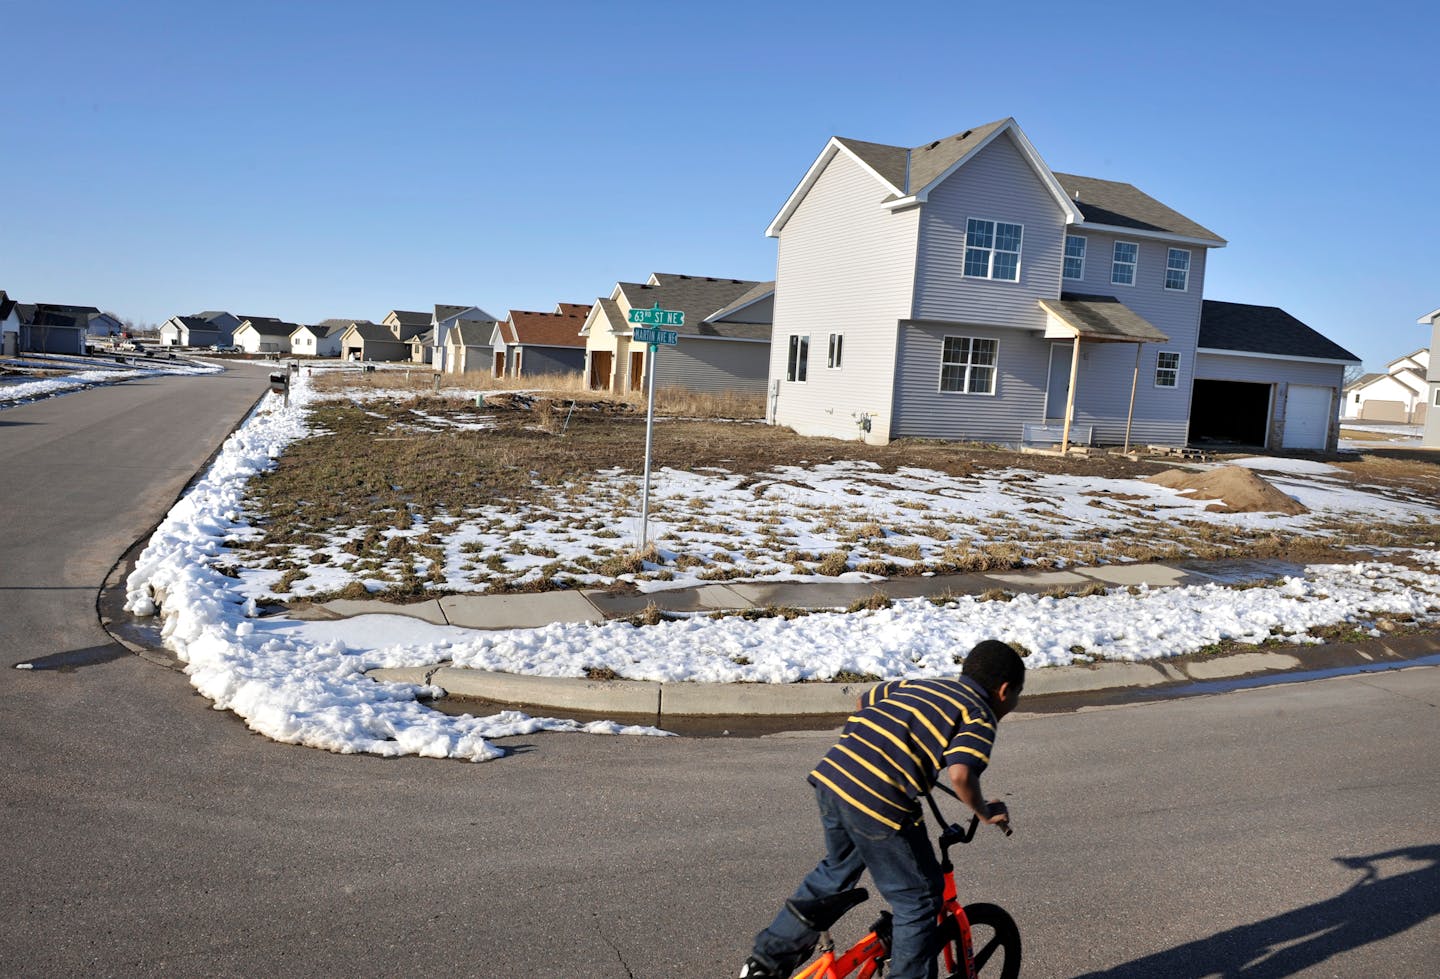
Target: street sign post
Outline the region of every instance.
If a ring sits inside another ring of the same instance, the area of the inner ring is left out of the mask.
[[[678,345],[678,331],[660,328],[670,326],[679,327],[684,325],[684,311],[662,309],[657,301],[651,309],[630,309],[627,320],[636,327],[632,330],[632,341],[648,344],[650,356],[647,407],[647,419],[641,519],[639,541],[639,550],[643,552],[647,544],[651,462],[653,434],[654,391],[656,359],[660,345]]]

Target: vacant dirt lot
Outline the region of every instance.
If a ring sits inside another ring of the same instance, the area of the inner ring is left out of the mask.
[[[1440,468],[1435,457],[1369,456],[1336,464],[1322,479],[1331,496],[1349,492],[1411,511],[1352,514],[1334,508],[1301,516],[1229,521],[1135,481],[1176,467],[1174,461],[1039,456],[983,446],[909,440],[882,447],[806,437],[754,421],[662,417],[655,429],[652,546],[642,555],[635,550],[644,444],[644,415],[632,404],[555,397],[493,396],[482,405],[442,393],[402,397],[368,394],[316,402],[312,415],[316,436],[293,444],[274,471],[251,482],[254,533],[235,542],[235,566],[264,571],[271,594],[288,599],[379,594],[399,600],[454,591],[532,590],[641,581],[862,573],[892,575],[1208,557],[1335,558],[1359,547],[1408,547],[1435,541]],[[688,411],[716,411],[697,402]]]

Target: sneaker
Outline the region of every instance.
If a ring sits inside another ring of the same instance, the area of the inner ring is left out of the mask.
[[[779,975],[753,957],[747,958],[739,974],[739,979],[782,979]]]

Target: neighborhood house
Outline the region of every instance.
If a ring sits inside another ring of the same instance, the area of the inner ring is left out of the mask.
[[[1422,347],[1389,363],[1385,373],[1367,373],[1345,389],[1344,417],[1372,421],[1423,424],[1427,416],[1428,386],[1427,375],[1430,362],[1430,349]]]
[[[1440,448],[1440,365],[1436,361],[1434,355],[1440,351],[1440,308],[1418,318],[1417,324],[1429,326],[1431,330],[1430,346],[1426,352],[1427,374],[1426,373],[1427,391],[1425,403],[1428,407],[1422,437],[1422,444],[1427,447]]]
[[[584,304],[559,303],[553,312],[510,310],[506,320],[495,325],[489,340],[493,361],[493,377],[536,377],[541,375],[578,374],[584,369],[586,343],[580,332],[592,307]]]
[[[656,359],[655,386],[712,392],[736,391],[758,394],[764,392],[770,352],[775,283],[660,273],[654,273],[643,283],[618,282],[607,298],[599,298],[590,309],[579,335],[585,338],[584,372],[590,388],[618,393],[643,390],[650,366],[649,344],[632,342],[633,325],[627,318],[631,309],[650,309],[655,306],[684,313],[684,323],[676,329],[679,344],[667,347]]]
[[[1014,119],[1005,119],[911,148],[832,137],[766,231],[778,241],[767,416],[805,434],[883,442],[909,436],[1045,445],[1084,443],[1184,445],[1194,432],[1273,448],[1334,449],[1343,371],[1358,359],[1279,310],[1202,300],[1207,256],[1226,240],[1129,184],[1051,171]]]

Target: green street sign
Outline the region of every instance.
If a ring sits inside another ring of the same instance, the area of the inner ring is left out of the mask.
[[[633,339],[637,342],[668,345],[678,345],[678,335],[676,331],[645,327],[635,327],[632,332]]]
[[[628,321],[633,324],[638,324],[655,327],[666,326],[684,326],[684,311],[662,309],[657,301],[652,309],[631,309],[628,314]]]

